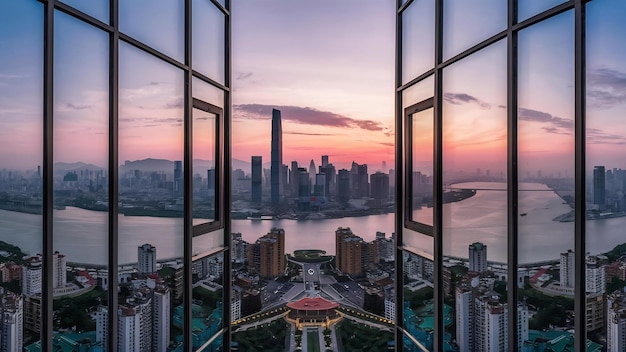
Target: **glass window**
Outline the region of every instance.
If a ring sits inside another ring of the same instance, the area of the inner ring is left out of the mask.
[[[194,76],[192,82],[192,87],[193,97],[221,108],[223,108],[224,104],[224,91]]]
[[[566,1],[564,0],[519,0],[518,5],[518,23],[549,9],[558,5]]]
[[[149,46],[181,62],[184,60],[184,1],[158,0],[132,0],[132,1],[119,1],[119,25],[120,31]]]
[[[54,248],[53,261],[54,331],[59,339],[73,329],[80,331],[81,337],[100,336],[90,342],[90,348],[106,347],[108,284],[108,156],[109,87],[108,62],[109,38],[107,34],[72,17],[57,11],[55,17],[54,60],[54,207]]]
[[[445,0],[443,6],[444,11],[443,46],[444,61],[482,41],[506,29],[507,25],[507,1],[498,0],[478,1],[452,0]]]
[[[574,279],[579,276],[574,272],[574,152],[574,11],[569,11],[520,31],[519,36],[518,127],[518,176],[519,180],[518,255],[520,274],[523,278],[519,293],[520,304],[528,310],[528,338],[534,341],[543,329],[558,330],[569,330],[574,328],[573,312],[574,306]]]
[[[109,21],[109,0],[60,0],[63,2],[103,22],[108,23]]]
[[[597,1],[586,4],[586,86],[586,163],[587,167],[586,194],[586,276],[587,338],[595,343],[602,345],[605,350],[612,351],[623,348],[614,328],[625,321],[619,313],[626,305],[623,257],[624,239],[623,228],[626,205],[626,166],[624,162],[626,131],[623,121],[626,111],[626,102],[624,95],[626,44],[623,39],[626,27],[621,15],[626,9],[622,1]]]
[[[4,329],[15,329],[14,339],[2,343],[11,350],[18,351],[40,340],[41,326],[42,263],[41,257],[43,241],[42,212],[43,111],[42,107],[43,95],[43,4],[35,1],[15,1],[0,1],[0,166],[0,252],[0,269],[2,273],[0,297],[3,303],[1,309]],[[9,325],[13,319],[21,320],[22,326]]]
[[[217,126],[220,116],[214,113],[202,110],[198,108],[193,108],[193,146],[192,150],[193,160],[193,213],[194,225],[214,221],[216,218],[216,201],[219,200],[218,194],[219,190],[216,189],[218,162],[217,146],[218,137],[217,132]]]
[[[406,110],[409,147],[407,148],[409,164],[406,166],[407,170],[407,180],[409,185],[408,194],[409,201],[407,205],[407,209],[409,213],[409,220],[431,226],[433,225],[433,194],[434,150],[434,119],[432,103],[432,99],[417,105]]]
[[[502,40],[444,69],[443,74],[443,242],[443,280],[444,299],[455,304],[448,308],[454,311],[446,325],[446,335],[457,341],[460,351],[507,350],[507,333],[495,327],[479,332],[483,323],[480,317],[491,315],[492,323],[506,325],[507,317],[505,307],[507,303],[507,165],[506,52],[506,41]],[[494,345],[487,347],[486,343],[499,336],[505,336]]]
[[[434,0],[415,0],[402,12],[402,83],[404,84],[415,78],[434,67],[435,60],[434,49],[435,47]]]
[[[139,329],[137,316],[152,322],[136,343],[152,350],[166,350],[167,346],[181,346],[183,322],[174,318],[177,310],[182,309],[184,288],[183,277],[183,161],[183,98],[184,76],[182,71],[123,42],[120,47],[119,159],[121,164],[119,170],[119,269],[120,277],[119,316],[118,329]],[[122,334],[118,343],[123,344],[129,343]]]
[[[209,0],[193,0],[193,18],[192,22],[193,32],[192,38],[193,52],[193,69],[220,83],[224,83],[225,77],[225,15]]]

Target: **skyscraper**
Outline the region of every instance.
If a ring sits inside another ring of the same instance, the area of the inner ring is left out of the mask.
[[[146,243],[138,247],[138,270],[139,274],[147,274],[156,272],[156,248],[150,244]]]
[[[298,165],[297,161],[293,161],[292,160],[291,165],[289,184],[291,192],[291,196],[293,197],[298,196],[298,178],[299,176]]]
[[[175,163],[174,171],[174,190],[173,188],[174,195],[178,196],[182,196],[183,194],[183,178],[182,161],[178,160],[173,162]]]
[[[371,190],[371,197],[374,198],[375,202],[377,206],[384,206],[389,200],[389,175],[380,172],[376,172],[370,176]]]
[[[251,159],[251,201],[256,202],[262,202],[262,156],[252,156]]]
[[[593,172],[593,203],[601,207],[605,205],[606,203],[605,176],[606,178],[605,167],[603,166],[595,166]]]
[[[329,159],[328,155],[322,155],[321,158],[321,166],[324,167],[329,164]]]
[[[574,287],[575,279],[575,267],[574,269],[575,261],[575,256],[574,251],[569,250],[560,254],[560,285],[563,287]]]
[[[280,177],[282,164],[282,137],[281,114],[280,110],[273,109],[272,114],[271,160],[271,204],[277,204],[280,202],[281,194],[281,187],[282,183]]]
[[[345,206],[350,199],[350,172],[346,169],[342,169],[338,171],[337,182],[337,198],[338,202]]]
[[[311,159],[308,172],[309,172],[309,177],[311,184],[315,184],[316,168],[315,164],[313,159]]]
[[[480,242],[476,242],[469,245],[469,271],[480,273],[487,271],[487,246]]]
[[[267,278],[272,278],[280,275],[284,272],[286,264],[285,259],[285,233],[284,229],[276,228],[272,228],[270,232],[260,238],[252,245],[252,249],[249,253],[249,261],[260,277]]]

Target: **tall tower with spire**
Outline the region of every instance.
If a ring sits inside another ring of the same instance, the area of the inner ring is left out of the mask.
[[[272,123],[271,146],[271,167],[270,171],[271,201],[272,204],[279,204],[282,192],[281,172],[282,160],[282,138],[281,115],[280,110],[274,109],[272,111]]]

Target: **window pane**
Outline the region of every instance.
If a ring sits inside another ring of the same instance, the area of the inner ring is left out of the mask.
[[[161,52],[181,62],[184,60],[184,1],[158,0],[132,0],[132,1],[119,1],[119,11],[120,31]]]
[[[434,279],[433,274],[434,267],[432,251],[433,251],[433,238],[426,235],[405,233],[405,237],[411,237],[416,247],[423,247],[427,250],[403,251],[402,261],[403,260],[404,279],[402,291],[403,311],[403,317],[402,326],[406,331],[429,351],[433,351],[434,345],[434,288],[433,283]],[[447,310],[448,318],[451,313],[450,306],[446,306]]]
[[[55,341],[68,338],[76,341],[89,339],[88,348],[102,348],[106,346],[108,285],[108,134],[109,109],[108,52],[109,39],[107,34],[59,11],[55,12],[54,81],[54,243],[53,269],[54,323]]]
[[[417,83],[407,88],[402,91],[402,102],[403,110],[412,105],[425,100],[434,96],[434,77],[431,75]]]
[[[222,252],[197,259],[194,258],[193,265],[193,304],[192,308],[193,312],[192,323],[193,328],[192,337],[192,347],[194,351],[199,348],[219,331],[223,326],[223,278],[224,269],[225,269]],[[177,314],[182,317],[182,313],[175,313],[175,322]],[[180,308],[182,312],[182,305]]]
[[[217,115],[197,109],[193,109],[193,146],[192,151],[193,159],[193,212],[192,216],[194,225],[210,222],[216,220],[216,202],[217,198],[216,187],[216,163],[217,157],[216,150],[217,136],[216,132],[217,128]]]
[[[623,230],[626,205],[626,166],[624,162],[626,131],[623,121],[626,111],[626,102],[623,98],[626,73],[625,55],[626,45],[621,34],[626,32],[626,25],[622,15],[626,9],[622,1],[590,1],[586,6],[586,46],[587,51],[586,134],[587,191],[586,198],[587,215],[586,230],[586,249],[589,254],[586,261],[587,325],[587,339],[602,345],[606,351],[622,350],[625,346],[618,333],[618,326],[626,321],[620,312],[626,305],[626,300],[623,292],[626,285],[623,263],[621,257],[625,240]]]
[[[468,1],[464,0],[445,0],[443,5],[444,13],[444,27],[443,31],[444,35],[443,41],[444,61],[507,28],[507,1],[497,0]]]
[[[224,91],[218,88],[195,77],[193,77],[192,83],[192,87],[193,97],[209,103],[216,106],[223,108],[224,102]]]
[[[528,308],[528,339],[532,342],[540,341],[539,333],[546,329],[552,332],[574,329],[573,313],[574,307],[574,227],[573,216],[574,196],[574,24],[572,10],[525,29],[519,33],[518,159],[519,171],[519,212],[518,253],[520,273],[524,278],[523,287],[519,287],[519,302]]]
[[[3,254],[0,258],[2,277],[0,284],[4,291],[0,296],[5,303],[1,310],[5,329],[9,329],[15,333],[15,339],[8,342],[8,350],[19,351],[40,339],[42,271],[38,253],[42,253],[42,159],[43,113],[42,109],[43,93],[43,5],[38,1],[0,1],[0,166],[0,250]]]
[[[434,128],[433,107],[427,109],[413,114],[409,116],[409,127],[411,130],[411,137],[410,141],[412,158],[407,166],[409,170],[411,190],[409,206],[411,216],[410,220],[433,226],[433,214],[432,210],[433,202],[433,174]]]
[[[109,23],[109,0],[60,0],[63,2],[89,15],[94,17],[102,22]]]
[[[565,2],[564,0],[519,0],[518,7],[518,22],[523,21],[533,16]]]
[[[506,41],[502,40],[444,69],[443,76],[443,211],[443,287],[445,300],[454,302],[453,312],[446,324],[446,335],[457,341],[460,351],[507,350],[506,322],[507,282],[507,165],[506,52]],[[486,316],[490,317],[492,326],[488,329],[481,329]]]
[[[434,67],[434,51],[435,31],[434,20],[435,16],[433,0],[416,0],[405,9],[402,14],[402,84],[406,83],[423,73]]]
[[[120,211],[119,224],[120,302],[118,327],[120,345],[130,345],[155,350],[165,350],[167,345],[176,346],[181,345],[183,325],[178,321],[171,321],[171,313],[182,307],[183,289],[183,164],[183,72],[126,44],[122,43],[120,47],[120,58],[119,159],[122,164],[119,169],[119,195]],[[140,328],[146,332],[139,334]]]
[[[209,0],[193,0],[193,33],[192,37],[193,43],[193,69],[220,83],[224,83],[225,75],[225,15]]]

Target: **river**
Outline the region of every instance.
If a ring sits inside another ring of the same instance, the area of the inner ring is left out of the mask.
[[[506,193],[500,184],[488,183],[468,183],[454,186],[478,189],[476,195],[462,201],[444,205],[444,254],[467,258],[468,244],[479,241],[487,245],[489,261],[506,262]],[[557,194],[542,184],[525,184],[520,193],[520,211],[519,252],[519,263],[526,263],[557,259],[561,252],[574,248],[574,223],[553,221],[554,218],[571,210]],[[232,220],[232,232],[240,232],[246,241],[253,242],[274,227],[284,228],[286,235],[286,252],[292,252],[296,249],[322,249],[333,255],[335,251],[334,232],[339,227],[349,227],[366,241],[373,240],[377,231],[385,232],[388,237],[394,230],[394,213],[360,217],[313,220]],[[54,210],[54,249],[66,254],[69,262],[107,264],[107,213],[68,207],[64,210]],[[119,216],[119,263],[136,263],[137,247],[145,242],[156,246],[158,259],[181,257],[183,249],[182,219],[153,217]],[[29,254],[41,253],[41,216],[0,210],[0,240],[16,245]],[[625,243],[626,217],[587,221],[587,250],[594,254],[608,251],[618,244]],[[424,237],[405,235],[405,244],[432,252],[432,240]],[[424,208],[416,211],[415,217],[422,220],[432,216],[432,209]],[[194,238],[194,244],[207,240]]]

